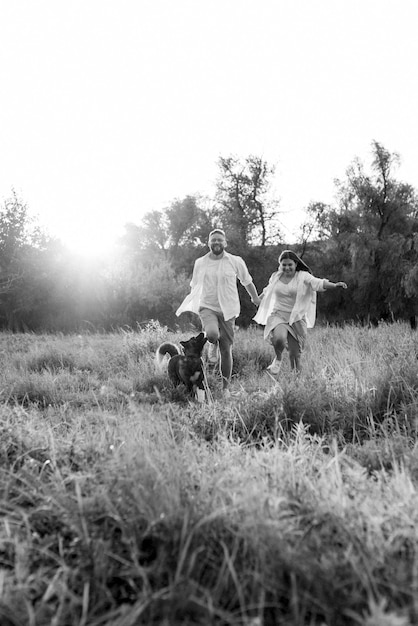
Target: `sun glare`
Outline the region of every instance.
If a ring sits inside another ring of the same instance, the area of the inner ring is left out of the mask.
[[[94,234],[90,234],[86,232],[82,234],[78,233],[77,236],[69,236],[69,234],[61,237],[64,244],[70,252],[77,256],[89,260],[104,259],[109,257],[115,246],[116,238],[115,234],[103,233],[98,231]]]

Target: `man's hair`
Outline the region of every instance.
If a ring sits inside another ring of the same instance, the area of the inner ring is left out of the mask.
[[[216,228],[210,232],[208,238],[209,240],[213,234],[217,233],[221,234],[225,239],[226,237],[225,233],[222,229],[218,228]]]

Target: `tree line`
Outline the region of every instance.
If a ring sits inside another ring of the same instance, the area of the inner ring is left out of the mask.
[[[344,179],[335,181],[335,204],[313,202],[306,209],[306,218],[295,241],[286,241],[281,231],[280,205],[271,190],[274,168],[259,156],[219,158],[215,198],[193,195],[173,201],[168,207],[146,213],[139,224],[128,223],[111,256],[89,264],[69,252],[60,241],[48,237],[30,215],[26,204],[13,191],[0,208],[0,328],[15,331],[75,332],[88,329],[106,331],[125,326],[134,328],[155,319],[172,328],[197,320],[176,318],[174,312],[188,290],[194,260],[208,251],[206,245],[209,232],[215,227],[223,227],[228,236],[228,250],[245,258],[259,292],[265,286],[271,273],[277,268],[278,254],[285,248],[291,247],[311,266],[316,276],[344,280],[351,286],[347,292],[334,292],[322,300],[319,296],[318,318],[339,323],[350,321],[374,324],[380,320],[410,319],[413,324],[418,308],[418,196],[414,187],[395,178],[399,157],[374,140],[371,161],[367,168],[358,158],[349,165]],[[237,323],[245,327],[250,324],[256,310],[242,290],[242,311]]]

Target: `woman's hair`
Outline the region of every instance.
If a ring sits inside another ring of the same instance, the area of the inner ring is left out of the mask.
[[[306,271],[312,274],[312,272],[310,268],[304,263],[296,253],[290,250],[285,250],[280,254],[279,259],[279,263],[284,259],[289,259],[295,262],[296,264],[296,271]]]

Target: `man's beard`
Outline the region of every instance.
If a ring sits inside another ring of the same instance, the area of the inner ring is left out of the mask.
[[[210,248],[211,252],[216,256],[218,256],[222,254],[224,250],[224,246],[220,244],[214,244],[210,246]]]

